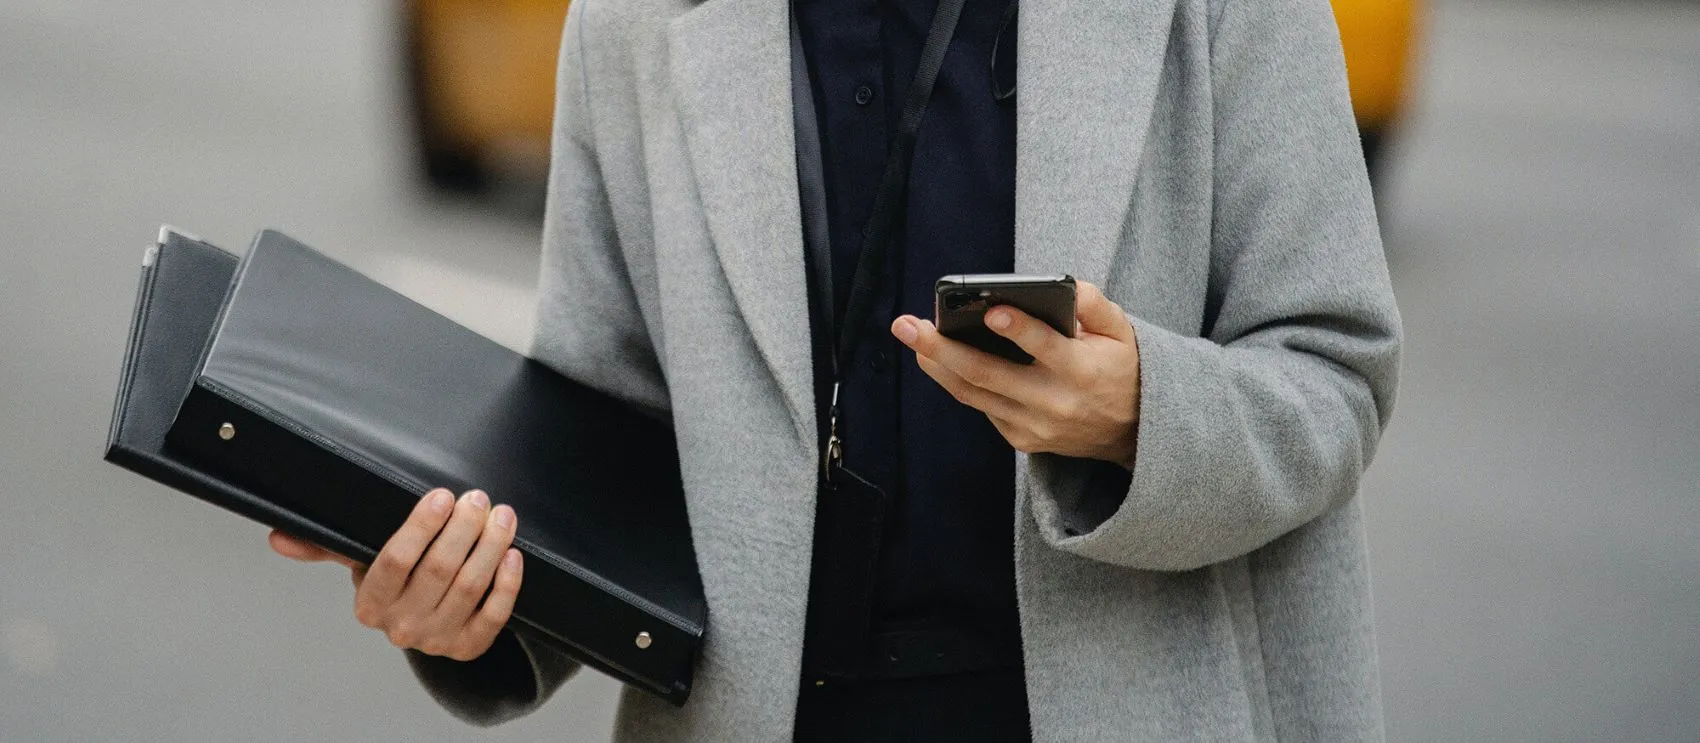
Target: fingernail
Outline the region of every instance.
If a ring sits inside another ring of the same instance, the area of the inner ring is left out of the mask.
[[[518,550],[510,548],[504,557],[503,562],[504,567],[511,570],[519,568],[521,558]]]
[[[497,524],[505,529],[513,529],[516,520],[514,512],[512,508],[504,505],[496,508],[494,512],[494,517]]]
[[[482,490],[474,490],[467,494],[468,501],[475,507],[479,509],[484,509],[488,507],[489,503],[487,495]]]
[[[440,513],[446,510],[452,503],[453,499],[452,495],[448,490],[442,489],[437,489],[430,493],[428,507],[435,512]]]
[[[986,322],[989,327],[995,330],[1005,330],[1010,324],[1011,320],[1010,313],[1003,311],[994,311],[987,314],[986,318]]]
[[[900,341],[906,344],[912,344],[918,337],[918,332],[913,321],[906,319],[900,319],[895,325],[893,332]]]

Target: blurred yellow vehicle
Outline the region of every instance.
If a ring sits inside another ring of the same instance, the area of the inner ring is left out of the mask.
[[[434,185],[453,190],[477,190],[487,185],[491,173],[503,166],[539,171],[546,167],[553,110],[555,65],[567,4],[566,0],[404,0],[402,5],[409,101],[424,176]]]
[[[553,98],[553,74],[567,0],[403,0],[410,104],[424,174],[433,185],[456,190],[477,190],[487,184],[490,174],[504,164],[540,172],[547,162]],[[1414,34],[1414,18],[1419,0],[1332,0],[1343,40],[1355,111],[1372,171],[1385,138],[1400,118],[1405,107]]]
[[[1332,0],[1343,44],[1354,110],[1372,175],[1376,172],[1383,143],[1401,119],[1406,108],[1416,31],[1416,16],[1420,0]]]

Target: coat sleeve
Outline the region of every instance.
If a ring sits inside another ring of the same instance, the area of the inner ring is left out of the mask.
[[[586,0],[578,0],[569,7],[559,59],[556,108],[532,357],[575,380],[627,400],[662,418],[669,410],[666,387],[655,347],[643,317],[616,231],[610,200],[597,161],[588,109],[590,88],[584,62]],[[538,708],[579,669],[579,664],[549,646],[505,629],[491,650],[474,661],[464,662],[407,651],[408,664],[432,696],[454,715],[472,724],[490,726],[525,715]]]
[[[1189,570],[1246,554],[1352,498],[1394,404],[1401,331],[1348,96],[1341,45],[1327,0],[1224,0],[1211,31],[1215,182],[1210,277],[1202,337],[1191,337],[1133,317],[1142,366],[1136,460],[1133,469],[1045,455],[1030,458],[1031,504],[1040,531],[1056,549],[1116,565],[1149,570]]]
[[[529,714],[543,704],[555,690],[578,671],[580,664],[549,646],[533,641],[510,630],[504,630],[490,650],[474,661],[462,662],[409,650],[405,654],[410,668],[435,700],[456,717],[473,725],[492,726]]]

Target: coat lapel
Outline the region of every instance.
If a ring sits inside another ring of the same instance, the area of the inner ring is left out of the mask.
[[[678,100],[686,142],[713,244],[733,293],[758,348],[776,380],[802,440],[812,446],[815,439],[810,334],[792,119],[788,6],[784,0],[709,0],[674,20],[669,25],[670,72]]]
[[[1153,109],[1173,17],[1175,0],[1021,0],[1017,47],[1016,270],[1028,273],[1066,273],[1103,287],[1131,204],[1133,189]]]
[[[714,246],[755,343],[777,381],[802,441],[813,441],[813,395],[807,297],[792,125],[787,4],[781,0],[710,0],[672,21],[669,28],[670,68],[692,164]],[[1024,272],[1064,272],[1103,285],[1126,219],[1165,55],[1175,0],[1022,0],[1018,40],[1016,268]]]

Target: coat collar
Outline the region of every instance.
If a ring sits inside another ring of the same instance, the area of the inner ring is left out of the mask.
[[[708,0],[669,23],[670,70],[691,161],[713,243],[741,313],[790,410],[799,436],[812,447],[815,438],[811,347],[791,104],[788,4],[783,0]],[[1165,54],[1175,0],[1021,0],[1018,46],[1016,268],[1024,272],[1065,272],[1102,285],[1124,226]]]

